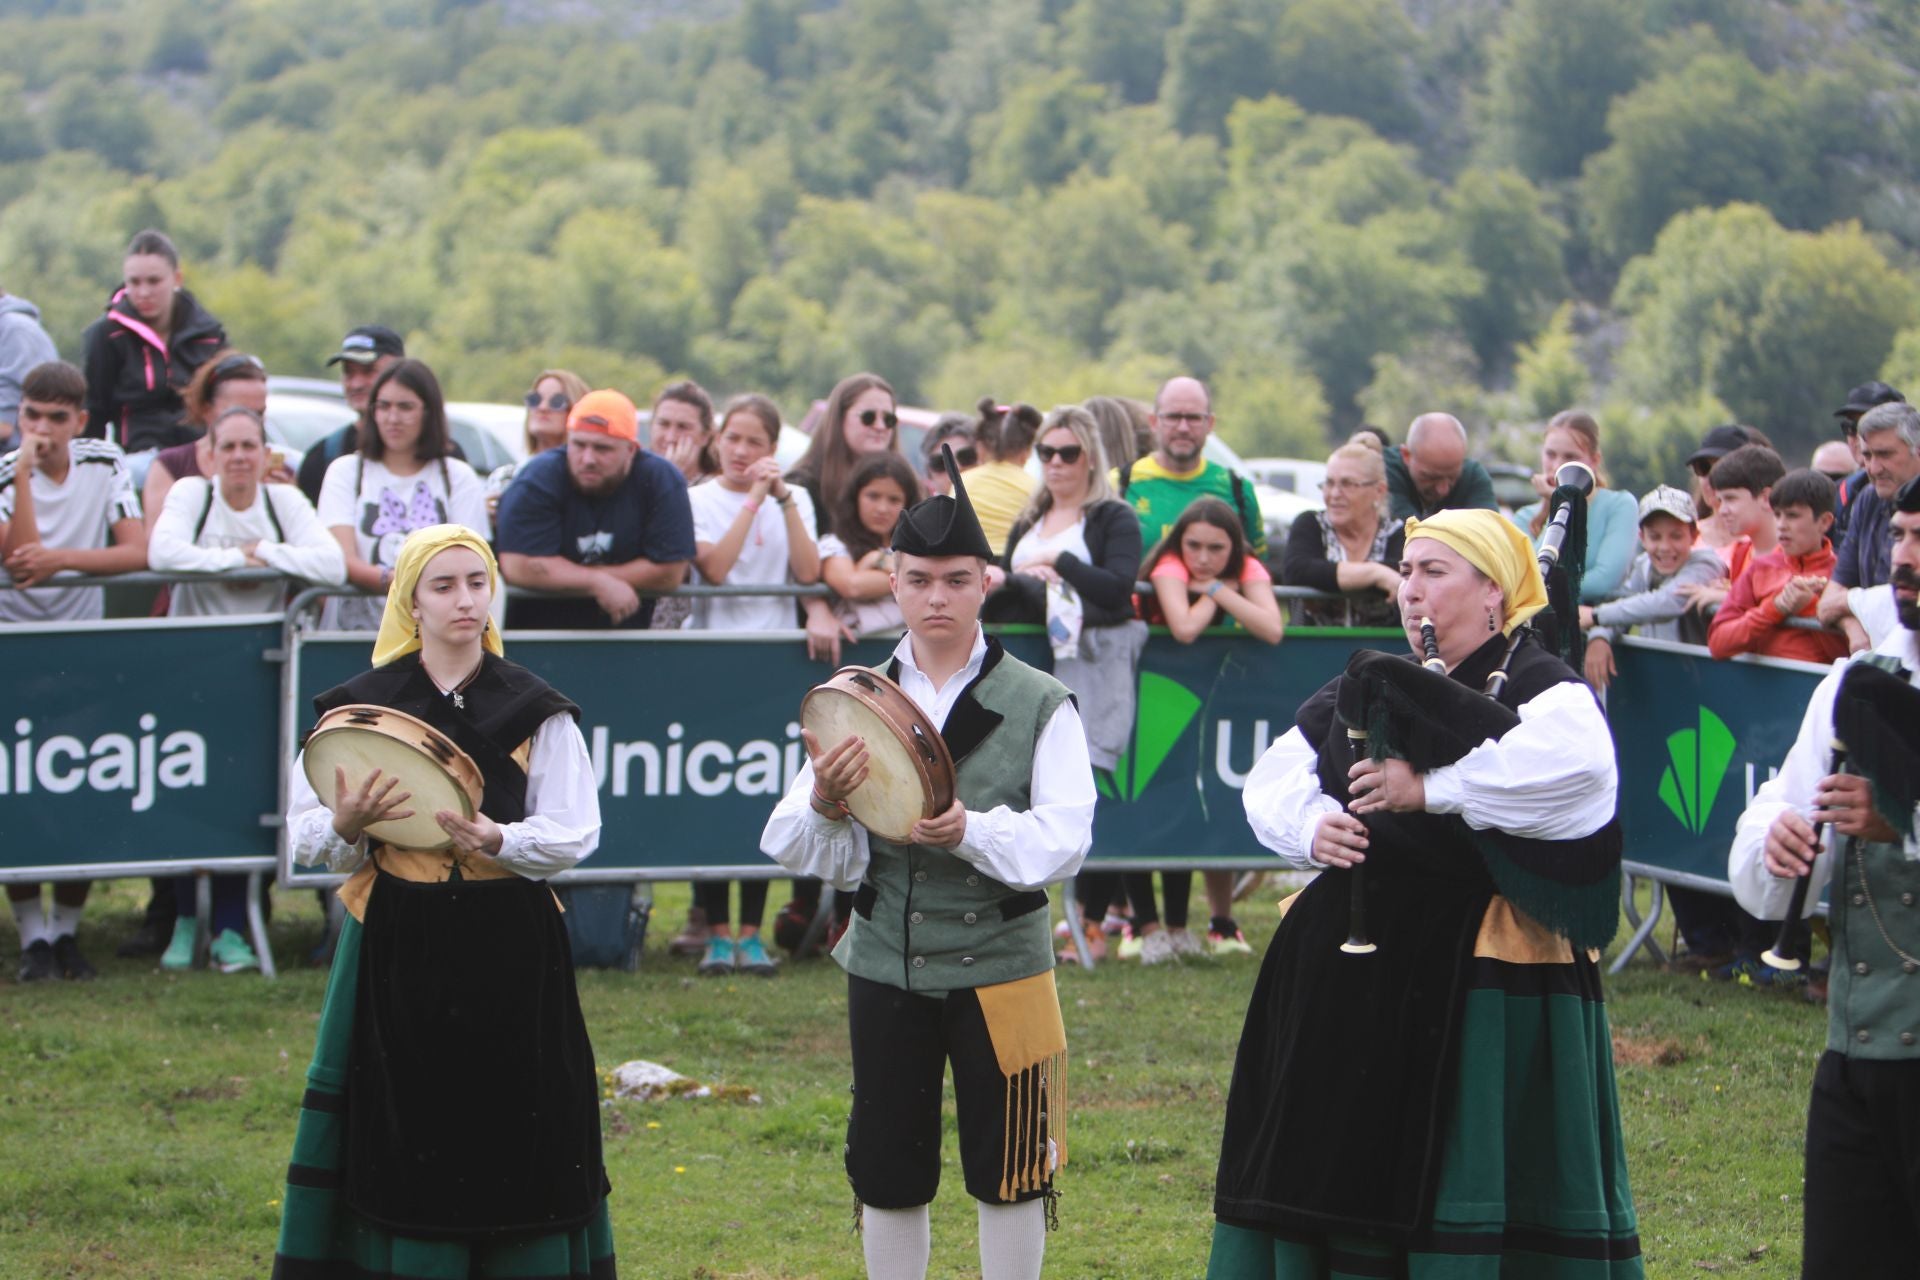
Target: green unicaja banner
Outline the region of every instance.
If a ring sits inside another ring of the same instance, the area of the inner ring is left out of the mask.
[[[53,868],[185,859],[203,862],[274,856],[276,832],[261,821],[277,809],[282,626],[278,618],[104,621],[73,628],[38,625],[0,628],[0,670],[6,671],[6,700],[0,728],[0,868]]]
[[[366,668],[370,638],[315,636],[295,642],[294,698],[282,704],[281,626],[273,618],[198,622],[149,621],[0,629],[0,658],[9,674],[7,711],[0,722],[0,872],[11,874],[177,862],[208,866],[275,854],[280,770],[293,764],[281,745],[312,727],[312,696]],[[829,672],[807,658],[799,635],[536,633],[508,637],[509,653],[579,702],[603,805],[604,841],[586,869],[646,874],[768,868],[756,845],[767,815],[805,759],[796,716],[802,695]],[[1235,636],[1208,636],[1189,646],[1157,634],[1146,648],[1129,748],[1113,770],[1100,772],[1094,859],[1166,863],[1269,859],[1246,825],[1240,792],[1259,753],[1292,727],[1295,710],[1361,647],[1399,650],[1399,634],[1294,629],[1278,647]],[[1701,650],[1623,643],[1609,707],[1620,758],[1620,807],[1631,861],[1722,880],[1733,825],[1748,796],[1785,757],[1819,671],[1799,663],[1710,662]],[[1044,669],[1051,661],[1041,637],[1016,631],[1003,636],[1010,651]],[[849,652],[846,661],[884,665],[893,644],[871,641]]]
[[[766,817],[805,759],[797,716],[801,698],[831,671],[807,658],[800,636],[633,633],[571,638],[508,635],[508,654],[575,699],[600,786],[604,834],[593,868],[766,866],[757,844]],[[1246,773],[1264,747],[1291,727],[1296,706],[1341,668],[1355,647],[1395,645],[1399,634],[1313,633],[1292,633],[1279,648],[1238,636],[1209,637],[1188,646],[1158,635],[1147,646],[1131,748],[1114,771],[1101,773],[1094,856],[1170,859],[1265,857],[1245,823],[1239,797]],[[313,696],[365,668],[368,642],[320,637],[300,644],[298,729],[311,728]],[[1041,636],[1014,632],[1001,637],[1011,653],[1045,669],[1052,661]],[[884,666],[895,647],[889,642],[867,642],[843,654],[844,662]]]
[[[1716,663],[1692,647],[1644,645],[1632,640],[1616,647],[1618,677],[1608,701],[1620,772],[1620,811],[1628,860],[1725,882],[1734,827],[1749,798],[1779,767],[1796,737],[1810,697],[1826,669],[1800,662],[1739,660]]]

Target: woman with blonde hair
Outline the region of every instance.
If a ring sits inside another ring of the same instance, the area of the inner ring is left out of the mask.
[[[587,394],[590,388],[583,378],[567,369],[548,369],[540,372],[524,397],[526,408],[523,429],[527,458],[566,444],[566,418],[572,405]],[[486,478],[485,491],[489,521],[496,519],[500,497],[514,477],[521,463],[509,462],[494,469]]]
[[[1356,438],[1331,453],[1321,486],[1324,508],[1300,514],[1292,525],[1283,560],[1283,579],[1288,585],[1359,596],[1348,604],[1328,601],[1302,601],[1302,617],[1309,625],[1398,625],[1396,596],[1402,580],[1398,570],[1404,541],[1403,521],[1389,518],[1384,454]]]
[[[1594,605],[1611,597],[1623,582],[1638,550],[1638,503],[1633,494],[1609,488],[1604,469],[1598,422],[1587,412],[1571,408],[1555,415],[1546,426],[1541,447],[1541,472],[1532,476],[1532,483],[1541,500],[1514,513],[1513,520],[1537,542],[1549,519],[1548,499],[1553,491],[1553,478],[1567,462],[1581,462],[1593,470],[1596,484],[1587,501],[1587,545],[1580,586],[1580,602]]]

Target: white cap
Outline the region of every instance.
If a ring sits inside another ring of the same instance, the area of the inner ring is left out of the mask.
[[[1638,512],[1638,522],[1643,525],[1649,517],[1656,514],[1664,514],[1689,524],[1697,524],[1696,512],[1692,499],[1686,492],[1668,485],[1659,485],[1640,500]]]

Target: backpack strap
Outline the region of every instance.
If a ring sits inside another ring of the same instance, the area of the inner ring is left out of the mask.
[[[209,518],[214,499],[215,482],[209,477],[207,484],[206,499],[194,527],[191,542],[196,545]]]
[[[286,540],[283,529],[271,496],[272,486],[264,484],[261,487],[262,498],[273,533],[275,542],[284,544]]]
[[[1130,485],[1133,462],[1129,461],[1118,470],[1118,496],[1124,498]]]

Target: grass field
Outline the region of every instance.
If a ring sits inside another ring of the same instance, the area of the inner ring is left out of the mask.
[[[91,984],[12,985],[17,942],[9,918],[0,928],[8,975],[0,980],[0,1277],[262,1277],[270,1268],[284,1172],[322,993],[324,975],[298,966],[320,928],[313,894],[281,893],[273,928],[284,976],[162,975],[153,964],[113,960],[113,946],[134,927],[145,884],[99,887],[82,935],[103,976]],[[663,886],[641,973],[582,972],[580,994],[601,1066],[647,1057],[701,1079],[751,1085],[763,1102],[615,1103],[604,1114],[618,1252],[627,1277],[847,1277],[861,1274],[858,1240],[849,1231],[852,1200],[839,1164],[848,1074],[840,972],[828,962],[792,966],[775,979],[704,980],[661,948],[686,909],[685,886]],[[1801,1136],[1808,1084],[1824,1033],[1824,1014],[1789,994],[1713,984],[1658,972],[1643,962],[1608,986],[1629,1157],[1650,1276],[1794,1277],[1798,1270]],[[1211,1224],[1210,1196],[1228,1073],[1258,958],[1151,969],[1119,964],[1060,976],[1072,1052],[1070,1164],[1062,1178],[1061,1229],[1049,1240],[1049,1277],[1189,1278],[1203,1273]],[[934,1207],[934,1276],[976,1276],[973,1222],[949,1132],[945,1191]],[[1278,919],[1268,892],[1242,915],[1250,937],[1263,946]]]

